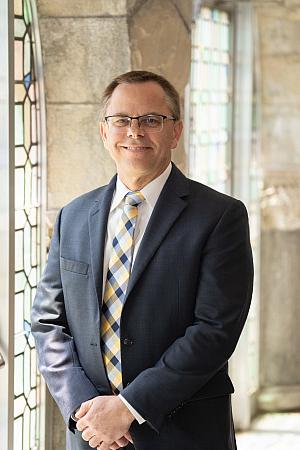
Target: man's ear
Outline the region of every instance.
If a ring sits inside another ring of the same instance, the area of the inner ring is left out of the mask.
[[[177,147],[179,139],[180,139],[182,133],[183,127],[183,123],[181,120],[174,122],[173,136],[173,140],[172,149],[174,149]]]
[[[99,132],[102,139],[104,145],[106,145],[107,139],[107,126],[105,122],[104,121],[100,121],[99,124]]]

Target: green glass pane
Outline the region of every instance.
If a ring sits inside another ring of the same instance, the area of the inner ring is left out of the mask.
[[[15,311],[14,330],[15,334],[24,332],[23,331],[23,293],[18,293],[20,294],[15,294]]]
[[[28,33],[26,33],[24,40],[24,75],[26,75],[30,73],[31,71],[31,43],[30,38]]]
[[[26,162],[27,158],[27,154],[24,148],[25,147],[16,147],[15,152],[15,166],[24,166]]]
[[[23,145],[23,105],[15,105],[15,145]]]
[[[15,37],[22,38],[23,38],[24,35],[26,30],[26,26],[23,20],[24,19],[16,18],[15,17],[14,24],[14,29]]]
[[[23,231],[21,230],[15,232],[15,269],[16,271],[23,270]]]
[[[15,86],[15,102],[23,102],[25,98],[26,92],[26,88],[25,90],[24,84],[16,83]]]
[[[32,18],[30,5],[28,0],[24,0],[24,17],[26,24],[28,24],[32,22]]]
[[[22,416],[20,417],[14,421],[14,450],[18,450],[22,449],[23,435],[23,420]]]
[[[37,383],[36,384],[37,372],[37,366],[36,353],[35,349],[32,349],[31,352],[31,388],[35,388]],[[34,390],[30,392],[32,393],[33,392],[35,394],[32,403],[32,407],[34,407],[36,402],[36,391]]]
[[[15,80],[19,80],[22,81],[23,79],[23,42],[21,41],[15,41],[14,44],[14,58],[15,76]]]
[[[30,362],[31,364],[30,355],[30,349],[28,345],[25,347],[24,356],[24,393],[26,397],[28,397],[30,392]]]
[[[26,97],[24,105],[24,145],[27,151],[29,150],[31,143],[31,106],[30,101],[28,97]]]
[[[23,392],[23,370],[24,366],[23,365],[23,354],[20,354],[14,358],[14,395],[16,396],[20,396]],[[22,413],[24,408],[22,406],[22,402],[20,397],[20,400],[16,401],[15,399],[15,417]],[[18,407],[16,411],[16,406]]]
[[[23,419],[23,445],[22,450],[30,450],[30,410],[27,405],[25,408]]]
[[[25,199],[25,191],[24,187],[25,179],[24,169],[22,168],[19,168],[15,169],[15,206],[17,209],[21,209],[23,207]]]
[[[25,287],[26,281],[26,277],[23,271],[15,274],[15,289],[16,293],[23,291]]]
[[[20,209],[15,211],[15,230],[20,229],[24,227],[26,220],[26,216],[23,209]]]

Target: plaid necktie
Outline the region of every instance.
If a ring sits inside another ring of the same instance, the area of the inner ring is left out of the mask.
[[[144,199],[143,193],[136,191],[134,192],[128,192],[125,197],[125,205],[112,244],[111,254],[108,267],[107,279],[104,293],[101,318],[101,334],[102,354],[108,377],[114,392],[118,393],[122,388],[121,350],[120,341],[120,320],[131,269],[133,249],[133,239],[135,226],[138,213],[138,206]]]

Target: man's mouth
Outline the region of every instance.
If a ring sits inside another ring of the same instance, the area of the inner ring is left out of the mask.
[[[123,148],[127,150],[127,151],[136,152],[142,152],[147,150],[151,148],[149,146],[133,145],[135,146],[132,145],[128,146],[120,146]]]

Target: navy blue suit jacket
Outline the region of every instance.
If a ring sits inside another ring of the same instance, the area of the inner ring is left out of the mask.
[[[122,394],[128,401],[147,421],[144,425],[133,424],[131,429],[137,450],[177,449],[227,450],[235,448],[229,395],[234,390],[227,371],[228,360],[236,345],[248,313],[252,291],[253,271],[247,213],[242,202],[188,179],[174,166],[154,209],[140,246],[128,286],[121,321],[121,344],[123,388]],[[83,402],[95,396],[112,394],[102,360],[100,342],[100,323],[102,288],[103,257],[107,220],[116,180],[115,176],[109,184],[79,197],[63,208],[57,218],[46,268],[39,283],[32,311],[32,328],[39,357],[39,367],[66,423],[70,426],[70,414]],[[76,430],[71,449],[88,449],[88,445]]]

